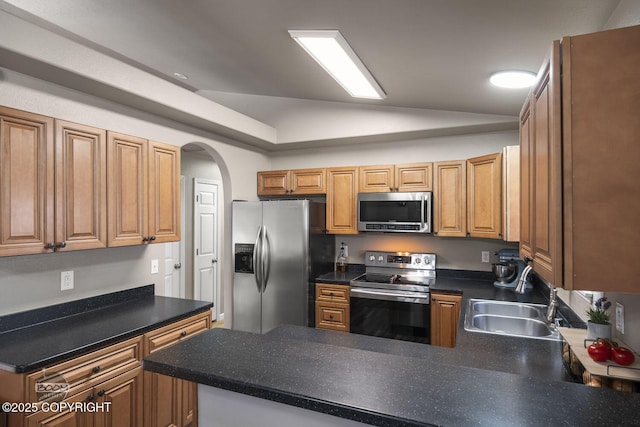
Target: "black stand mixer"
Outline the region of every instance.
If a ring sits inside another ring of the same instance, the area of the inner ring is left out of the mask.
[[[492,269],[497,279],[494,283],[494,286],[499,288],[514,289],[516,288],[518,281],[526,265],[519,257],[518,249],[504,248],[495,253],[498,257],[498,262],[493,265]],[[527,281],[525,291],[530,291],[534,286],[529,282],[529,277],[526,277]]]

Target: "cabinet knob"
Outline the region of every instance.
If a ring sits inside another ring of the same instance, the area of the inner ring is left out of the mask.
[[[93,402],[95,399],[95,395],[93,393],[88,396],[87,395],[86,401],[91,402]]]
[[[51,249],[49,250],[55,249],[55,244],[51,242],[45,245],[46,250],[47,249]]]
[[[329,319],[332,320],[333,320],[333,315],[329,315]]]
[[[150,241],[154,241],[156,240],[156,236],[154,235],[152,235],[149,239]]]
[[[142,240],[144,242],[148,242],[150,240],[148,236],[144,236]]]
[[[98,373],[100,370],[101,369],[100,366],[96,366],[92,368],[92,372],[94,373]]]
[[[102,389],[96,394],[100,397],[104,396],[105,392],[105,391],[106,390]]]
[[[187,333],[186,331],[182,331],[180,335],[182,337],[186,337]]]
[[[65,241],[61,241],[63,242],[58,243],[57,247],[60,248],[64,248],[68,245],[67,244]]]
[[[524,258],[524,262],[527,264],[531,263],[532,261],[533,263],[533,258],[532,258],[529,256],[525,256]]]
[[[181,263],[176,263],[178,264],[174,264],[174,269],[180,269],[181,267]]]

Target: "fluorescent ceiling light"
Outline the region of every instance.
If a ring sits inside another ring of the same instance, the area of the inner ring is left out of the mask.
[[[384,92],[338,30],[289,30],[290,36],[298,42],[352,97],[376,99],[382,99],[386,96]]]
[[[536,76],[534,73],[527,71],[501,71],[493,74],[490,78],[490,82],[497,87],[515,89],[531,87],[535,80]]]

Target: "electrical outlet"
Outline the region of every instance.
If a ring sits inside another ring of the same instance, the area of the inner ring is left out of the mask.
[[[157,274],[159,271],[159,263],[157,259],[153,259],[152,261],[151,259],[151,274]]]
[[[61,291],[70,290],[74,288],[74,272],[72,271],[64,271],[62,272],[61,273]]]
[[[490,261],[490,252],[488,251],[482,251],[482,263],[489,263]]]
[[[616,330],[623,334],[624,334],[624,309],[623,305],[617,302],[616,303]]]

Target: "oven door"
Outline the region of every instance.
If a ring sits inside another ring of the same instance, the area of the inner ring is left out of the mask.
[[[429,294],[425,293],[407,292],[388,290],[364,288],[351,288],[350,299],[350,331],[354,333],[430,344],[430,317]]]

